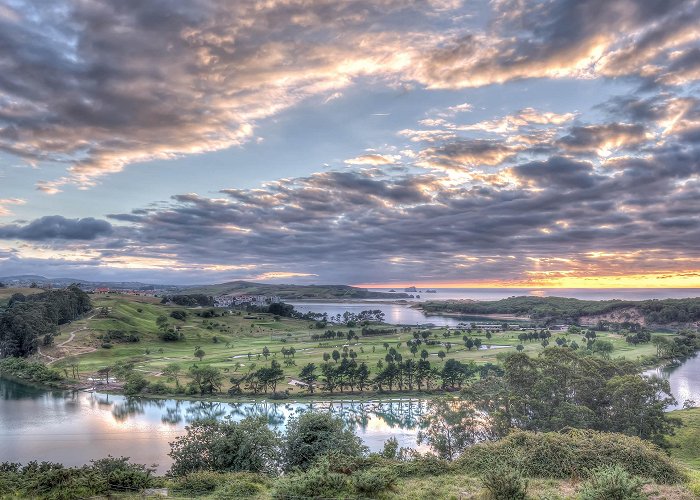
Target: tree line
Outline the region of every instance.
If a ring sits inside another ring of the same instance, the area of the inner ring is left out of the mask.
[[[0,316],[0,357],[26,357],[36,353],[40,344],[51,345],[57,330],[58,325],[64,324],[76,319],[91,309],[90,297],[75,284],[63,290],[52,290],[33,295],[26,296],[20,293],[14,294],[10,299],[6,308]]]
[[[630,308],[637,308],[648,323],[663,325],[674,323],[688,323],[700,320],[700,298],[668,299],[658,299],[639,301],[618,300],[618,299],[597,301],[558,297],[545,297],[519,296],[493,301],[477,301],[473,302],[453,301],[429,301],[420,305],[428,313],[449,312],[467,314],[509,314],[525,316],[548,323],[559,321],[577,322],[582,316],[599,315]]]

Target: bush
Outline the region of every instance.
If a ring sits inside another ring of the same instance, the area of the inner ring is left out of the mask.
[[[4,375],[10,377],[24,380],[41,384],[49,384],[61,380],[60,374],[54,370],[38,362],[28,361],[22,358],[11,357],[0,360],[0,375]]]
[[[388,469],[382,468],[358,472],[352,475],[352,484],[356,491],[361,494],[372,497],[382,492],[391,488],[396,484],[397,478],[396,473]]]
[[[180,340],[180,336],[179,333],[174,330],[171,329],[163,332],[161,332],[159,336],[161,340],[168,342],[172,342]]]
[[[629,474],[651,479],[658,483],[667,484],[678,483],[684,481],[685,475],[680,466],[656,446],[638,438],[615,433],[608,433],[588,430],[570,429],[562,432],[536,433],[517,431],[498,441],[479,444],[468,448],[456,462],[457,467],[476,473],[481,473],[502,466],[518,469],[527,477],[553,478],[557,479],[570,478],[587,478],[597,467],[618,465],[626,470]]]
[[[637,477],[633,477],[623,468],[619,466],[613,466],[596,469],[591,477],[582,487],[579,496],[580,500],[643,500],[648,498],[642,491],[643,481]]]
[[[488,471],[483,475],[482,480],[483,486],[487,491],[487,498],[495,500],[525,500],[527,497],[527,488],[528,484],[515,469],[497,468]]]
[[[125,395],[131,396],[136,395],[142,392],[145,388],[149,386],[149,382],[139,373],[131,373],[126,379],[126,381],[123,386],[123,391]]]
[[[177,438],[170,444],[171,448],[169,456],[173,458],[173,464],[170,473],[175,476],[202,470],[226,472],[246,472],[269,473],[277,471],[279,462],[279,435],[268,428],[266,417],[249,417],[239,422],[225,420],[220,422],[214,421],[196,421],[186,428],[187,434]]]
[[[213,494],[215,499],[228,500],[235,498],[243,498],[257,496],[266,491],[268,486],[268,481],[265,476],[258,474],[239,473],[235,475],[227,480],[225,484]]]
[[[184,476],[178,477],[172,487],[172,491],[178,494],[196,496],[202,495],[206,493],[211,493],[224,483],[226,479],[226,475],[221,473],[210,471],[196,471],[188,474]]]
[[[341,418],[325,413],[309,412],[290,420],[287,429],[286,452],[285,456],[287,469],[292,470],[299,468],[303,470],[307,469],[317,460],[335,450],[342,450],[342,454],[352,457],[360,457],[367,451],[360,440]]]
[[[304,473],[290,474],[279,479],[276,483],[272,498],[280,500],[286,499],[293,500],[300,498],[331,498],[343,496],[348,493],[350,489],[350,485],[348,477],[342,474],[330,471],[327,461],[310,469]]]
[[[114,346],[112,344],[108,342],[105,342],[100,346],[104,349],[110,349]]]
[[[187,316],[187,312],[185,311],[179,310],[175,310],[170,313],[170,317],[177,320],[184,321],[186,320]]]
[[[150,469],[143,465],[130,463],[128,457],[124,457],[116,458],[109,456],[106,458],[92,461],[92,469],[106,480],[109,488],[123,491],[128,490],[139,490],[147,488],[151,486],[153,481],[151,475],[154,469]]]

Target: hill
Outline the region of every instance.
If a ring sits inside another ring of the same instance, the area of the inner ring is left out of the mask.
[[[597,301],[558,297],[545,297],[519,296],[493,301],[429,301],[420,305],[426,313],[450,313],[470,315],[491,314],[508,314],[531,318],[532,320],[572,322],[587,325],[594,325],[599,321],[614,323],[635,323],[645,326],[696,326],[700,320],[700,298],[669,299],[636,301],[618,300],[605,300]]]
[[[186,292],[191,294],[218,295],[226,294],[245,295],[274,295],[287,300],[299,300],[322,299],[326,300],[355,299],[392,299],[409,298],[410,294],[402,293],[396,293],[376,292],[346,285],[301,285],[279,284],[266,284],[243,281],[233,281],[219,284],[188,287]]]

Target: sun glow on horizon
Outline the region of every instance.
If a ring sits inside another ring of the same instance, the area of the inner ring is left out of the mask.
[[[589,288],[593,289],[618,288],[700,288],[700,271],[689,271],[681,273],[659,273],[616,275],[584,276],[567,276],[547,277],[525,280],[508,280],[440,281],[391,282],[385,283],[363,283],[352,285],[364,288],[404,288],[412,286],[419,288],[537,288],[556,289]]]

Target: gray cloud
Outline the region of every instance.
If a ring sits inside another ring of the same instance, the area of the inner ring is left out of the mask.
[[[69,183],[91,186],[102,175],[119,171],[129,164],[227,148],[250,140],[259,121],[313,96],[329,96],[366,76],[392,85],[417,83],[429,88],[466,88],[532,77],[632,77],[665,85],[680,85],[697,79],[698,0],[591,0],[556,0],[548,2],[509,0],[480,4],[469,2],[430,9],[422,2],[399,0],[336,2],[330,0],[273,2],[206,0],[105,1],[62,0],[58,2],[19,2],[7,7],[0,21],[0,43],[6,55],[0,63],[0,149],[35,163],[50,161],[67,165],[66,175],[39,183],[38,189],[53,194]],[[490,21],[479,27],[462,22],[477,11],[487,11],[491,5]]]
[[[79,219],[67,219],[58,215],[45,216],[23,225],[16,224],[0,225],[0,239],[16,239],[33,241],[54,240],[93,240],[101,236],[110,235],[113,231],[112,225],[104,220],[99,220],[91,217]]]

